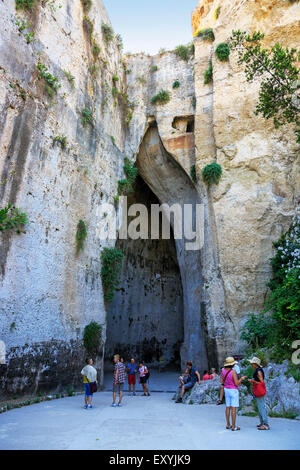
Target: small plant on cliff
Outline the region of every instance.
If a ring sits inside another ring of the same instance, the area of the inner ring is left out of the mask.
[[[186,61],[188,61],[190,57],[193,53],[193,51],[190,46],[180,45],[175,48],[175,54],[183,60]]]
[[[83,344],[87,352],[92,355],[96,355],[99,354],[102,344],[102,326],[96,322],[94,321],[85,326],[83,336]]]
[[[79,220],[78,225],[77,223],[76,238],[76,254],[83,250],[85,240],[87,236],[87,228],[85,223],[83,220]]]
[[[151,71],[154,72],[158,71],[158,66],[157,65],[153,65],[151,68]]]
[[[82,5],[85,12],[88,13],[91,8],[92,4],[92,0],[81,0]]]
[[[67,145],[67,137],[63,135],[61,135],[53,137],[53,143],[58,143],[60,144],[62,149],[65,149]]]
[[[215,51],[215,53],[219,61],[224,62],[228,61],[229,60],[230,52],[230,48],[228,44],[224,42],[225,43],[220,43],[217,47]]]
[[[218,19],[220,15],[221,11],[221,6],[218,6],[215,11],[214,15],[216,19]]]
[[[101,276],[104,294],[105,301],[110,302],[113,298],[114,294],[114,290],[118,287],[123,256],[123,253],[115,248],[104,248],[101,254],[102,267],[101,270]]]
[[[214,162],[214,163],[208,165],[204,167],[202,171],[202,175],[205,182],[208,186],[212,185],[213,184],[218,184],[222,174],[222,168],[219,164]]]
[[[28,218],[26,213],[22,213],[19,209],[15,207],[10,204],[4,208],[0,210],[0,231],[4,232],[2,231],[13,229],[19,234],[24,225],[28,223]]]
[[[15,0],[16,9],[19,10],[27,10],[32,11],[35,6],[37,5],[38,1],[39,0]]]
[[[88,35],[90,42],[92,39],[94,29],[94,25],[90,18],[88,16],[84,16],[83,21],[83,27],[86,32]]]
[[[114,33],[112,27],[109,25],[104,23],[103,22],[101,27],[104,38],[106,42],[111,42],[114,38]]]
[[[133,192],[133,186],[132,186],[138,174],[138,170],[128,158],[124,158],[124,172],[126,176],[126,179],[119,180],[118,183],[118,192],[116,198],[115,196],[115,201],[119,200],[120,195],[124,195]]]
[[[215,36],[212,28],[207,28],[199,30],[198,30],[196,34],[197,37],[202,39],[204,40],[213,41],[215,40]]]
[[[96,41],[94,39],[92,47],[92,53],[95,59],[97,59],[101,51],[100,47]]]
[[[64,74],[69,82],[72,88],[76,87],[75,86],[75,77],[70,73],[65,70],[64,69]]]
[[[88,109],[83,109],[81,115],[81,120],[84,127],[86,124],[92,124],[92,119],[93,121],[92,114]]]
[[[204,72],[204,84],[207,84],[213,81],[213,71],[212,60],[210,60],[208,69]]]
[[[46,90],[49,96],[53,98],[54,95],[61,86],[58,81],[58,78],[54,76],[48,72],[48,67],[40,62],[38,62],[37,67],[39,71],[39,79],[44,79],[44,80],[46,84]]]
[[[192,166],[190,170],[190,174],[191,178],[196,185],[197,182],[196,167],[197,166],[193,165]]]
[[[160,92],[151,99],[151,103],[154,104],[165,104],[169,102],[171,98],[170,93],[170,92],[163,90],[160,91]]]
[[[288,123],[296,123],[295,133],[297,137],[297,142],[300,143],[300,135],[299,72],[298,62],[300,58],[300,52],[293,48],[283,48],[277,43],[270,49],[263,48],[261,41],[264,37],[264,33],[256,32],[250,35],[245,32],[239,31],[233,31],[230,40],[230,48],[238,51],[238,65],[244,64],[244,71],[248,82],[252,82],[255,80],[260,80],[260,90],[255,112],[256,116],[260,114],[267,119],[272,118],[276,128]]]
[[[180,87],[180,82],[177,80],[173,83],[172,88],[175,89],[176,89]]]

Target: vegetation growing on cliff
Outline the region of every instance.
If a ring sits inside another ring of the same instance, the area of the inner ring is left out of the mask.
[[[173,89],[179,88],[180,87],[180,83],[177,79],[176,82],[175,80],[172,86]]]
[[[204,84],[207,84],[213,81],[213,69],[212,60],[210,60],[208,69],[204,72]]]
[[[250,315],[241,332],[241,339],[247,342],[252,350],[258,347],[264,347],[271,350],[271,360],[282,362],[286,358],[290,359],[292,352],[292,342],[300,338],[300,216],[296,215],[288,231],[276,242],[273,245],[276,250],[274,257],[270,261],[273,273],[271,280],[268,286],[270,289],[270,293],[265,303],[265,311],[258,315]]]
[[[215,53],[217,57],[221,62],[225,62],[229,60],[230,52],[230,48],[228,44],[224,42],[225,43],[220,43],[217,47],[215,51]]]
[[[138,170],[128,158],[124,158],[124,172],[126,176],[126,179],[119,180],[118,183],[118,192],[116,198],[115,196],[115,201],[119,200],[120,195],[124,195],[133,192],[133,184],[138,174]]]
[[[198,30],[195,35],[197,35],[195,36],[204,40],[214,41],[215,40],[215,36],[212,28],[206,28],[204,29]]]
[[[101,27],[104,38],[106,42],[111,42],[114,38],[114,33],[112,27],[109,25],[104,23],[103,22]]]
[[[92,124],[92,114],[87,108],[83,109],[81,115],[81,120],[84,127],[87,124]]]
[[[72,88],[76,87],[75,86],[75,77],[69,72],[65,70],[64,69],[64,74],[69,82]]]
[[[89,354],[93,355],[97,355],[101,352],[102,340],[102,326],[96,322],[94,321],[85,326],[83,336],[83,343],[86,350]]]
[[[26,213],[22,213],[19,209],[9,204],[4,208],[0,210],[0,231],[2,232],[13,229],[19,234],[24,225],[28,223],[28,218]]]
[[[38,62],[37,67],[39,71],[39,79],[44,79],[45,83],[45,88],[47,92],[50,97],[53,97],[54,95],[61,86],[59,83],[58,79],[59,78],[54,76],[48,72],[48,67],[40,62]]]
[[[92,4],[92,0],[81,0],[82,5],[85,12],[88,13],[91,8]]]
[[[87,227],[84,221],[80,219],[77,225],[76,236],[76,254],[83,250],[85,240],[87,236]]]
[[[245,66],[244,71],[248,82],[252,82],[261,78],[259,95],[255,112],[256,116],[260,114],[267,119],[272,118],[276,128],[288,123],[296,123],[296,130],[297,142],[300,143],[300,99],[297,95],[297,91],[300,87],[299,80],[299,70],[296,63],[300,60],[300,52],[293,48],[283,48],[277,43],[270,49],[263,48],[261,42],[265,35],[257,31],[250,35],[245,32],[239,31],[233,31],[230,40],[230,47],[234,50],[238,50],[238,63]]]
[[[67,137],[63,135],[59,135],[54,137],[53,138],[53,143],[59,143],[62,149],[65,149],[67,145]]]
[[[27,10],[32,11],[35,6],[37,5],[38,1],[39,0],[15,0],[16,9],[19,10]]]
[[[191,44],[187,46],[183,45],[180,45],[175,48],[175,54],[183,60],[186,61],[188,61],[193,54],[194,52],[194,46],[195,45]]]
[[[152,96],[151,103],[154,104],[166,104],[170,101],[171,97],[170,92],[165,90],[161,90],[158,94],[153,97]]]
[[[197,181],[196,166],[194,165],[193,164],[190,170],[190,174],[191,178],[196,185]]]
[[[114,294],[115,289],[118,287],[123,256],[123,252],[114,248],[104,248],[101,253],[102,268],[101,269],[101,276],[104,294],[104,300],[108,302],[112,301]]]
[[[218,184],[220,179],[222,175],[222,168],[219,164],[214,162],[214,163],[205,166],[202,172],[203,179],[208,186],[212,185],[213,184]]]

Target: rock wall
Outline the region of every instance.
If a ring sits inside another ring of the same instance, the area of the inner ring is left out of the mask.
[[[95,60],[86,27],[81,2],[66,1],[51,5],[41,1],[33,13],[15,12],[15,1],[0,2],[0,117],[1,141],[0,179],[1,207],[11,203],[28,214],[29,223],[21,235],[0,233],[1,250],[0,293],[1,337],[5,340],[7,351],[7,371],[1,385],[4,391],[31,391],[46,383],[48,388],[69,384],[73,385],[80,381],[80,370],[85,358],[82,342],[83,327],[93,320],[103,325],[103,341],[105,342],[106,313],[103,300],[100,273],[100,242],[96,236],[97,210],[101,202],[112,202],[117,190],[117,181],[123,177],[123,144],[125,129],[122,108],[112,95],[113,75],[119,76],[118,90],[124,87],[124,70],[121,53],[116,41],[106,42],[100,24],[110,22],[101,2],[94,2],[88,15],[94,26],[93,38],[100,46],[99,58]],[[53,76],[57,76],[61,86],[51,99],[45,91],[45,82],[38,79],[38,61],[46,65]],[[88,235],[83,250],[77,257],[75,251],[76,226],[81,218],[86,222]],[[89,110],[93,117],[92,123],[83,126],[81,118],[83,109]],[[52,139],[57,136],[65,136],[67,141],[66,149]],[[32,25],[20,32],[15,17]],[[35,41],[28,44],[24,34],[29,31],[35,31]],[[74,89],[63,72],[68,71],[74,78]],[[101,356],[98,362],[102,381]]]
[[[192,359],[200,369],[221,364],[226,355],[244,352],[238,333],[248,313],[261,311],[267,292],[266,284],[270,276],[269,259],[272,255],[272,244],[288,227],[299,199],[300,184],[299,148],[296,144],[292,125],[276,130],[272,123],[254,115],[259,85],[248,83],[234,53],[227,64],[219,62],[214,53],[216,46],[230,37],[232,29],[260,30],[266,34],[265,42],[268,47],[278,41],[291,47],[299,44],[299,6],[286,0],[223,0],[200,0],[192,19],[193,33],[202,28],[214,28],[214,43],[194,37],[195,54],[186,62],[171,50],[152,57],[142,54],[122,57],[118,39],[106,40],[102,30],[102,23],[111,24],[101,1],[94,1],[88,14],[83,11],[81,2],[40,2],[32,13],[16,12],[14,0],[0,3],[0,180],[1,208],[11,202],[29,215],[29,223],[22,234],[0,233],[0,336],[6,343],[8,364],[0,385],[3,391],[31,391],[77,383],[84,354],[82,339],[84,326],[93,320],[103,325],[103,343],[106,338],[106,314],[100,277],[100,250],[109,244],[97,239],[97,210],[103,202],[113,203],[119,180],[124,177],[124,155],[136,162],[142,177],[161,203],[201,203],[203,207],[204,246],[194,257],[176,240],[176,255],[181,279],[184,325],[181,360]],[[201,180],[202,167],[215,161],[222,165],[223,175],[220,184],[208,190]],[[61,86],[51,99],[37,68],[39,62],[46,65]],[[75,251],[76,224],[81,219],[87,223],[88,234],[83,251],[77,257]],[[148,273],[142,273],[141,264],[135,272],[130,261],[123,268],[123,282],[138,273],[152,283]],[[171,99],[166,105],[152,104],[151,98],[162,90],[169,90]],[[211,58],[213,66],[213,82],[204,86],[203,75]],[[152,257],[153,247],[139,244],[145,258]],[[91,112],[92,122],[83,126],[82,110]],[[199,182],[194,185],[189,174],[195,164]],[[114,309],[122,311],[122,296],[119,291]],[[167,291],[179,287],[178,271]],[[180,301],[170,294],[169,303],[179,307]],[[134,248],[130,241],[126,248],[128,261]],[[182,336],[182,325],[174,334],[174,343]],[[140,298],[134,286],[127,298]],[[58,136],[67,138],[65,147],[54,138]],[[101,380],[103,371],[101,356],[98,360]],[[127,303],[125,323],[131,308]],[[179,81],[179,87],[173,88],[174,81]]]
[[[237,55],[231,53],[229,62],[218,62],[214,52],[217,45],[228,40],[233,30],[260,31],[265,33],[265,46],[270,47],[278,41],[282,46],[297,47],[300,38],[299,22],[300,16],[299,5],[288,1],[237,0],[224,2],[205,0],[199,2],[192,19],[194,35],[199,29],[213,28],[216,40],[212,43],[195,37],[195,84],[197,100],[195,128],[196,164],[198,175],[206,164],[216,161],[223,167],[223,175],[220,184],[207,194],[212,210],[211,225],[216,232],[215,247],[218,254],[220,275],[223,284],[222,303],[225,298],[226,311],[233,322],[236,333],[231,339],[231,352],[239,352],[243,346],[239,341],[239,331],[248,313],[262,311],[267,292],[266,285],[270,277],[271,270],[269,259],[273,254],[272,243],[289,227],[295,208],[299,202],[300,184],[299,146],[295,143],[294,126],[287,125],[277,131],[272,122],[254,114],[259,88],[259,83],[247,83],[242,66],[237,65]],[[204,86],[203,75],[211,58],[213,66],[213,83]],[[214,283],[209,282],[207,293],[212,302],[216,299]],[[220,6],[218,19],[215,13]]]

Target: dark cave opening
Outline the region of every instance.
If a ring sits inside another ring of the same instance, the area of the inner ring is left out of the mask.
[[[180,270],[178,264],[174,238],[171,228],[171,238],[167,240],[161,238],[157,240],[144,239],[132,240],[117,240],[116,247],[124,253],[120,282],[119,287],[115,293],[114,298],[108,308],[107,325],[106,360],[112,361],[113,354],[119,353],[126,361],[133,357],[138,361],[142,360],[151,365],[164,367],[170,365],[180,367],[180,348],[182,344],[184,335],[183,320],[183,297]],[[151,229],[150,210],[151,204],[160,204],[158,199],[142,178],[138,176],[134,185],[134,191],[128,197],[128,208],[133,204],[143,204],[148,208],[149,220],[149,234]]]

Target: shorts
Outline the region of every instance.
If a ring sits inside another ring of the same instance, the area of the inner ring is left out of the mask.
[[[93,395],[90,391],[90,383],[84,383],[85,396],[88,397],[92,397]]]
[[[194,385],[193,383],[189,381],[190,382],[185,383],[184,385],[184,389],[186,390],[191,389]]]
[[[239,406],[239,390],[237,389],[232,389],[224,388],[225,392],[225,401],[226,407],[233,407],[238,408]]]
[[[147,382],[147,377],[145,376],[141,377],[140,378],[140,383],[142,384],[146,384]]]
[[[128,377],[128,384],[131,385],[136,385],[136,378],[135,374],[129,374]]]
[[[113,384],[113,392],[117,392],[121,393],[119,392],[123,391],[124,385],[124,383],[116,383],[118,384]]]

